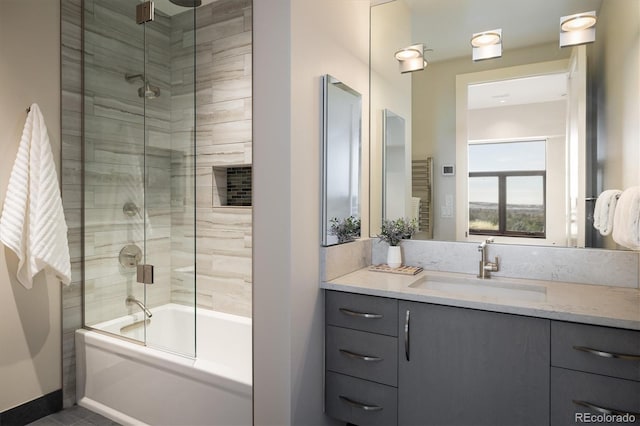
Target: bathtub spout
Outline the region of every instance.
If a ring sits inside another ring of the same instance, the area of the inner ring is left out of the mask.
[[[127,306],[134,304],[137,304],[144,312],[147,317],[149,318],[153,317],[151,312],[143,303],[136,299],[132,296],[128,296],[125,301]]]

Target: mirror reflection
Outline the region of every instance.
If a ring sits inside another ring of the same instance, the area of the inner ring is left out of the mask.
[[[326,246],[348,242],[360,237],[360,201],[359,197],[360,179],[361,126],[362,104],[360,94],[339,80],[329,75],[325,75],[322,80],[323,90],[323,157],[322,198],[322,245]]]
[[[396,0],[371,7],[371,235],[376,235],[389,207],[385,201],[394,190],[388,186],[382,110],[389,110],[405,119],[405,150],[412,160],[406,174],[412,188],[402,201],[394,204],[395,216],[414,217],[412,199],[419,198],[420,231],[416,237],[450,241],[478,241],[491,234],[497,242],[562,246],[617,248],[611,237],[602,237],[593,227],[594,198],[607,189],[625,189],[639,184],[640,94],[639,0],[621,2],[602,0],[547,0],[527,3],[498,0],[484,2],[433,0]],[[559,46],[578,37],[561,34],[560,19],[580,12],[595,13],[597,20],[586,38],[566,47]],[[492,47],[491,59],[478,60],[470,41],[473,34],[498,32],[501,52]],[[412,53],[423,55],[422,70],[403,73],[395,55],[402,49],[422,44],[424,48]]]

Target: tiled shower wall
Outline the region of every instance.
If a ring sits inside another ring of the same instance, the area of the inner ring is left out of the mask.
[[[196,153],[195,212],[196,282],[198,306],[245,316],[251,316],[251,229],[252,211],[250,207],[224,207],[219,198],[226,192],[226,182],[218,181],[213,171],[230,167],[251,165],[252,139],[252,15],[251,0],[220,0],[196,10],[196,44]],[[185,60],[180,48],[195,36],[193,32],[179,29],[191,27],[191,23],[183,20],[185,14],[172,17],[172,46],[174,54],[172,61],[172,87],[180,92],[182,84],[191,85],[193,76],[193,64]],[[183,267],[172,276],[172,301],[179,303],[192,301],[193,268]],[[172,232],[172,256],[193,256],[193,228],[178,232]],[[176,93],[171,110],[173,115],[185,106]],[[174,139],[189,137],[187,129],[179,129],[180,135],[173,134]],[[182,218],[174,216],[173,227],[181,226],[176,219],[191,223],[187,215]],[[173,125],[177,130],[180,124],[174,121]]]
[[[126,242],[140,241],[144,231],[147,235],[149,262],[157,264],[156,283],[147,294],[150,306],[171,302],[193,304],[195,276],[198,306],[246,316],[251,315],[251,207],[221,207],[213,168],[251,165],[251,0],[220,0],[196,10],[196,31],[192,30],[194,16],[189,12],[170,17],[159,14],[147,31],[147,74],[151,84],[161,87],[161,97],[146,101],[146,124],[148,131],[146,165],[149,178],[146,196],[147,210],[131,217],[123,214],[122,205],[129,200],[141,205],[143,104],[136,92],[142,81],[127,83],[123,74],[141,72],[143,59],[139,27],[131,23],[134,0],[85,0],[85,25],[90,24],[91,31],[85,33],[86,55],[85,96],[85,190],[85,264],[87,323],[108,319],[128,312],[124,304],[125,293],[140,291],[141,285],[134,282],[132,271],[117,265],[118,252]],[[63,292],[63,386],[65,407],[75,403],[75,378],[74,331],[82,326],[81,287],[82,195],[81,0],[61,0],[62,38],[62,137],[63,201],[69,228],[74,282]],[[195,110],[197,127],[193,129],[194,107],[193,89],[194,77],[193,46],[196,41]],[[113,50],[117,50],[119,59],[113,60]],[[194,166],[196,171],[195,189],[193,183]]]
[[[81,92],[82,88],[82,72],[81,67],[82,51],[81,0],[61,0],[61,138],[62,152],[61,173],[63,206],[68,227],[68,233],[72,270],[72,284],[62,288],[63,366],[63,403],[65,407],[73,405],[76,400],[75,354],[74,331],[82,326],[82,300],[81,291],[82,269],[82,140],[81,136],[82,108]]]
[[[84,28],[84,160],[84,222],[85,324],[92,325],[138,311],[124,302],[129,294],[144,301],[145,286],[136,282],[136,267],[123,267],[118,259],[121,248],[132,244],[147,251],[145,263],[155,264],[155,284],[146,288],[146,305],[151,307],[169,303],[171,296],[171,210],[169,201],[171,197],[171,159],[174,151],[171,124],[172,87],[171,82],[171,19],[158,11],[152,24],[138,25],[132,15],[133,8],[131,0],[84,0]],[[160,97],[146,100],[138,95],[138,88],[144,85],[142,77],[126,81],[125,75],[139,75],[145,72],[149,83],[160,88]],[[133,210],[128,214],[124,211],[125,204]],[[146,191],[144,179],[147,174]]]

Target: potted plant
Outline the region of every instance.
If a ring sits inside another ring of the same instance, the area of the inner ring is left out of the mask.
[[[402,263],[401,253],[399,244],[402,239],[410,239],[416,231],[418,224],[416,219],[399,218],[395,220],[384,219],[382,223],[380,234],[378,236],[379,239],[387,243],[389,247],[387,258],[387,263],[389,267],[394,268],[400,267]]]
[[[344,219],[339,219],[335,217],[330,220],[331,225],[329,231],[330,235],[335,235],[338,239],[338,243],[344,243],[352,241],[360,236],[361,219],[353,216],[350,216]]]

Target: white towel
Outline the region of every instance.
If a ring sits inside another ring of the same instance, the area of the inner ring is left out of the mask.
[[[411,212],[412,210],[411,219],[419,220],[420,210],[420,204],[421,198],[417,197],[412,197],[411,199],[412,203]]]
[[[613,232],[612,237],[616,243],[633,250],[640,250],[640,187],[632,187],[622,192],[618,200],[614,218]]]
[[[53,157],[44,119],[38,106],[34,102],[27,117],[15,162],[10,177],[6,196],[0,221],[0,241],[14,252],[19,259],[17,279],[25,288],[32,288],[33,278],[40,271],[45,269],[56,274],[57,278],[65,284],[71,284],[71,271],[69,250],[67,238],[67,230]]]
[[[604,190],[598,197],[595,204],[593,219],[593,225],[595,229],[599,231],[601,235],[605,236],[610,235],[613,229],[614,216],[618,198],[623,191],[618,190]]]

